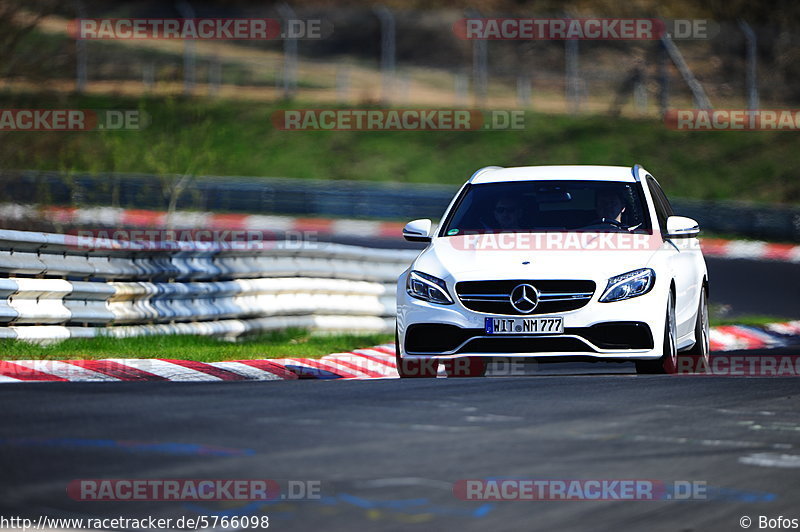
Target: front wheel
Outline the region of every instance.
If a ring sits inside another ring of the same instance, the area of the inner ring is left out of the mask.
[[[653,360],[642,360],[636,361],[636,370],[638,374],[673,374],[677,372],[678,365],[677,354],[677,332],[674,297],[670,290],[668,301],[665,322],[664,338],[662,348],[662,355],[659,359]]]
[[[709,324],[707,298],[704,286],[701,290],[700,300],[695,327],[695,343],[693,347],[680,355],[683,358],[687,358],[690,362],[690,366],[696,372],[705,372],[709,366],[710,346]]]

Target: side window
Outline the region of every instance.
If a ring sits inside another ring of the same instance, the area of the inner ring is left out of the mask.
[[[664,231],[666,227],[666,218],[670,215],[671,209],[668,202],[665,204],[666,199],[663,194],[663,193],[655,180],[648,176],[647,180],[647,184],[655,206],[656,213],[661,230]]]

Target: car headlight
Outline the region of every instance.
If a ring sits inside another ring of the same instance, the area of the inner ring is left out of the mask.
[[[635,270],[610,278],[606,288],[599,300],[601,302],[615,302],[643,295],[650,291],[655,283],[655,272],[649,268],[644,268]]]
[[[442,280],[433,276],[417,271],[411,271],[407,278],[407,293],[412,297],[429,302],[441,304],[454,304],[447,290],[446,283]]]

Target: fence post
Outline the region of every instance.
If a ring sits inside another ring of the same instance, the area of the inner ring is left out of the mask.
[[[644,79],[638,79],[634,84],[634,104],[636,109],[638,113],[644,114],[647,112],[647,108],[648,98],[646,85]]]
[[[580,112],[581,100],[581,91],[579,75],[579,44],[577,39],[565,39],[565,86],[567,105],[569,111],[574,114]],[[568,14],[566,18],[571,18]]]
[[[184,39],[184,94],[188,95],[192,94],[195,86],[196,74],[195,45],[194,40],[190,39]],[[195,12],[193,8],[187,0],[178,0],[175,5],[181,16],[185,19],[190,19],[195,17]]]
[[[219,93],[222,81],[222,67],[220,58],[218,56],[214,56],[209,64],[209,93],[216,96]]]
[[[468,101],[469,83],[468,75],[464,73],[458,73],[454,75],[454,85],[455,101],[456,105],[467,105]]]
[[[475,105],[481,107],[486,104],[488,93],[488,42],[484,39],[473,39],[473,88]],[[480,18],[481,14],[478,10],[471,9],[467,11],[467,16],[471,18]]]
[[[658,42],[659,52],[659,84],[660,88],[659,97],[659,102],[660,112],[662,116],[665,114],[669,107],[669,79],[668,62],[669,58],[663,41]]]
[[[391,101],[393,96],[393,88],[396,66],[396,22],[393,13],[386,6],[376,6],[373,10],[380,21],[381,29],[381,78],[382,82],[381,95],[382,101],[387,103]]]
[[[746,88],[748,109],[753,110],[758,109],[759,105],[758,85],[757,74],[757,39],[755,33],[746,21],[740,19],[739,25],[745,36],[746,44],[746,60],[747,64],[746,71]]]
[[[152,91],[155,81],[155,67],[153,63],[145,63],[142,67],[142,80],[145,90],[148,92]]]
[[[350,67],[346,66],[341,66],[337,69],[336,78],[337,100],[340,102],[348,102],[350,93]]]
[[[286,99],[293,97],[297,88],[297,55],[298,51],[296,38],[289,34],[288,30],[292,20],[296,18],[294,10],[287,3],[281,3],[276,6],[280,16],[284,22],[284,26],[283,31],[285,32],[284,43],[284,58],[282,88],[283,88],[283,97]]]
[[[81,93],[85,90],[87,80],[87,61],[86,40],[80,38],[80,34],[76,34],[76,92]],[[85,8],[82,0],[76,0],[75,3],[77,13],[79,18],[86,18]]]
[[[517,81],[517,100],[520,107],[530,107],[531,91],[531,78],[527,76],[518,76]]]

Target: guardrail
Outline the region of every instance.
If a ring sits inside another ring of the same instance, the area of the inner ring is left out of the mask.
[[[376,249],[319,242],[261,242],[251,250],[241,245],[175,242],[171,249],[163,249],[146,242],[128,242],[46,233],[0,230],[0,337],[42,341],[102,335],[129,336],[160,334],[201,334],[233,337],[250,332],[291,327],[343,331],[388,332],[394,330],[395,280],[416,255],[417,251]]]
[[[437,218],[441,216],[458,187],[447,185],[392,183],[370,183],[350,181],[205,176],[195,178],[174,198],[177,210],[273,214],[304,217],[347,218],[406,221],[418,218]],[[58,172],[5,170],[0,172],[0,197],[13,198],[16,204],[25,205],[116,206],[134,209],[168,210],[171,187],[179,176],[160,176],[112,173],[66,175]],[[792,206],[762,205],[735,201],[688,200],[677,198],[673,202],[676,212],[697,219],[704,230],[768,240],[800,242],[800,207]]]

